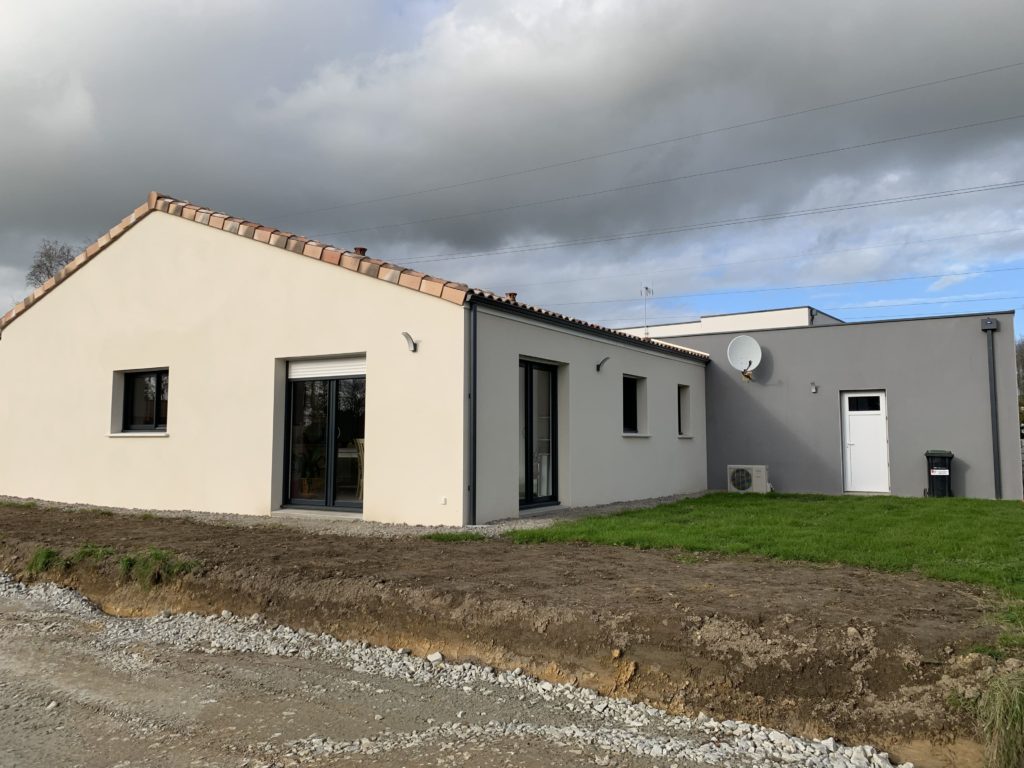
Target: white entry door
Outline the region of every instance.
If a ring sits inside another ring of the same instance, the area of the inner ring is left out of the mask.
[[[846,492],[885,493],[890,492],[886,398],[885,391],[842,392],[844,483]]]

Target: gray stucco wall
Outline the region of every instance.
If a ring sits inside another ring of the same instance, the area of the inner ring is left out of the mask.
[[[820,326],[749,332],[761,345],[765,354],[752,382],[747,383],[726,361],[726,347],[737,332],[664,339],[710,353],[712,361],[707,370],[708,487],[724,490],[728,463],[768,464],[770,481],[779,492],[844,493],[840,392],[851,390],[883,390],[887,392],[891,490],[894,495],[920,496],[928,483],[924,451],[933,447],[955,452],[952,479],[955,496],[993,497],[994,491],[986,336],[981,330],[980,315]],[[1022,498],[1021,451],[1018,429],[1013,313],[993,313],[1002,327],[995,335],[1003,497]],[[811,382],[817,383],[817,394],[811,393]]]

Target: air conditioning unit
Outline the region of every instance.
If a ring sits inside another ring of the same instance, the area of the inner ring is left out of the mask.
[[[727,465],[727,487],[729,492],[748,493],[768,493],[770,489],[768,478],[768,468],[764,465]]]

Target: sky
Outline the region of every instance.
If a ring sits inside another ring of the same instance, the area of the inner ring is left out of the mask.
[[[1024,4],[1017,0],[870,0],[842,5],[811,0],[612,0],[390,1],[358,0],[182,0],[153,3],[3,0],[0,20],[0,305],[12,305],[26,293],[24,275],[42,238],[83,246],[118,222],[153,190],[343,247],[366,246],[371,256],[499,292],[518,291],[520,300],[614,327],[643,325],[646,307],[650,324],[690,320],[701,315],[809,304],[848,320],[1024,308],[1024,185],[1024,145]]]

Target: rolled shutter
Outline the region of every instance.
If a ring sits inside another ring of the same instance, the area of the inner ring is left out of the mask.
[[[288,380],[328,379],[357,376],[366,376],[366,361],[365,356],[347,356],[340,357],[290,361],[288,365]]]

